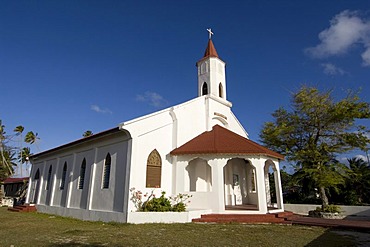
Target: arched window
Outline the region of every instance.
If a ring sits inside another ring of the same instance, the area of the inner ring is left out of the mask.
[[[39,173],[40,173],[38,168],[35,174],[34,179],[34,180],[38,180],[40,176]]]
[[[161,159],[160,155],[156,149],[154,149],[149,155],[147,161],[146,187],[149,188],[157,188],[161,187]]]
[[[65,186],[65,183],[67,171],[67,164],[65,161],[63,168],[61,181],[60,185],[60,189],[63,190]]]
[[[49,190],[50,186],[51,179],[52,169],[52,165],[50,165],[47,178],[46,184],[46,188],[44,189]]]
[[[204,82],[202,88],[202,96],[205,95],[209,94],[208,93],[208,86],[206,82]]]
[[[102,188],[105,189],[109,188],[110,173],[111,165],[111,157],[110,153],[108,153],[105,159],[103,175],[103,184]]]
[[[86,168],[86,159],[84,158],[81,165],[80,169],[80,173],[78,183],[78,189],[83,189],[84,185],[85,172]]]
[[[223,87],[220,81],[219,86],[219,97],[223,98]]]

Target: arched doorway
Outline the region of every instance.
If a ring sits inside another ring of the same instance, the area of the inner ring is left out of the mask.
[[[223,169],[224,173],[224,182],[225,204],[225,209],[252,209],[257,210],[257,206],[258,202],[256,184],[255,169],[249,161],[244,159],[238,158],[234,158],[229,160]]]
[[[35,174],[32,182],[30,198],[30,203],[36,204],[38,200],[39,189],[40,185],[40,172],[38,168]]]
[[[278,196],[277,189],[279,185],[277,184],[279,183],[277,177],[277,170],[274,164],[271,160],[267,160],[265,163],[264,172],[265,186],[267,207],[271,209],[278,208]]]

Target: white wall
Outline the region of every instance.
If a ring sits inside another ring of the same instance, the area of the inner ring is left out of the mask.
[[[127,149],[128,147],[127,142],[119,142],[117,143],[104,145],[97,148],[95,153],[96,157],[95,164],[95,172],[93,176],[91,204],[91,209],[97,210],[110,211],[123,212],[124,197],[125,189],[128,190],[125,188],[126,172]],[[110,173],[109,188],[106,189],[102,188],[103,174],[105,159],[108,153],[111,155],[111,166]]]
[[[91,148],[90,149],[84,150],[76,153],[75,156],[74,168],[72,174],[72,180],[70,186],[71,192],[69,202],[69,207],[74,208],[79,208],[86,209],[88,205],[88,195],[89,189],[91,182],[91,178],[94,161],[95,150]],[[84,181],[83,189],[79,189],[78,186],[81,167],[82,163],[85,158],[86,162],[86,167]]]
[[[365,218],[369,219],[370,217],[370,206],[351,206],[339,205],[340,208],[342,212],[341,212],[344,216],[360,218]],[[321,207],[321,205],[307,204],[284,204],[284,208],[286,211],[290,211],[294,213],[304,215],[308,215],[308,211],[313,210],[314,210],[318,207]]]
[[[46,205],[41,209],[47,213],[59,212],[60,214],[75,215],[77,211],[71,209],[93,209],[97,211],[117,212],[124,213],[122,217],[127,217],[125,204],[128,194],[127,182],[128,176],[127,172],[129,159],[128,153],[130,148],[130,138],[125,131],[113,135],[105,136],[98,139],[81,143],[76,146],[57,150],[37,157],[37,160],[33,160],[33,164],[31,174],[31,183],[33,182],[36,171],[40,170],[40,187],[39,205]],[[102,180],[104,161],[108,151],[111,155],[111,167],[109,185],[109,189],[102,189]],[[84,188],[82,190],[78,189],[78,181],[82,162],[85,157],[86,161],[86,167]],[[63,190],[59,189],[63,172],[63,166],[66,161],[67,167],[65,185]],[[52,165],[52,178],[49,190],[46,190],[46,182],[50,165]],[[62,211],[56,208],[64,208]],[[31,193],[28,191],[29,197]]]

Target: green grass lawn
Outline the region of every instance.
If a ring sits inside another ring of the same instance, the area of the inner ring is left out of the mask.
[[[356,246],[355,239],[348,235],[338,234],[327,229],[318,227],[312,227],[280,225],[221,224],[198,224],[194,223],[182,224],[138,224],[140,225],[83,221],[38,213],[19,213],[11,212],[3,207],[0,211],[0,246],[81,246]]]

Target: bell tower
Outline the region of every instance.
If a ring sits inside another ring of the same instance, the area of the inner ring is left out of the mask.
[[[196,64],[198,72],[198,97],[205,95],[210,95],[218,97],[226,100],[226,87],[225,66],[225,62],[220,59],[212,41],[212,37],[213,33],[210,28],[206,30],[209,32],[209,38],[207,47],[205,52],[203,58],[199,60]]]

